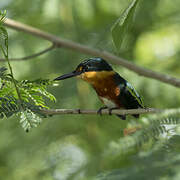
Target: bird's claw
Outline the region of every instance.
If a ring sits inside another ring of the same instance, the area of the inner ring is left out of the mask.
[[[110,110],[109,108],[109,115],[112,115],[112,109],[113,111],[112,107]]]
[[[119,109],[118,107],[113,107],[115,108],[109,108],[109,115],[112,115],[112,110]]]
[[[100,108],[99,108],[97,112],[97,114],[102,115],[102,111],[103,109],[107,109],[107,106],[105,106]]]

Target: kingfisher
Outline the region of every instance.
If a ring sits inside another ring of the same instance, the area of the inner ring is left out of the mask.
[[[122,77],[116,72],[113,69],[110,64],[108,64],[104,59],[97,57],[93,57],[95,58],[90,58],[85,60],[79,64],[73,72],[66,74],[65,74],[54,79],[55,80],[62,80],[76,76],[83,80],[87,82],[93,87],[102,103],[105,105],[98,110],[97,113],[101,115],[103,109],[109,109],[109,114],[111,115],[112,110],[115,109],[129,109],[144,108],[143,102],[141,98],[137,92],[131,84]],[[126,115],[116,115],[119,117],[123,120],[127,119],[126,118]],[[140,114],[133,114],[132,116],[138,118]]]

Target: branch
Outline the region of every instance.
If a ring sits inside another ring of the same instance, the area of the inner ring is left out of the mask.
[[[45,32],[33,27],[26,25],[10,19],[6,19],[4,23],[8,27],[31,34],[40,38],[45,39],[57,45],[58,46],[76,51],[78,51],[82,53],[100,57],[105,59],[109,61],[110,62],[120,65],[130,70],[135,72],[140,75],[144,76],[161,81],[162,82],[173,85],[173,86],[180,87],[180,79],[164,74],[153,71],[136,65],[123,58],[116,56],[110,53],[105,51],[101,51],[93,48],[88,47],[88,46],[77,43],[61,38],[60,38],[49,33]]]
[[[88,110],[72,109],[42,109],[41,112],[46,115],[52,115],[69,114],[97,114],[97,110]],[[168,111],[166,110],[156,109],[152,108],[149,108],[145,109],[135,109],[123,110],[115,109],[117,110],[112,110],[112,114],[125,115],[140,114],[155,113],[159,113],[164,111]],[[102,114],[107,114],[105,115],[109,114],[109,110],[105,109],[106,110],[102,110]]]
[[[9,58],[10,61],[15,61],[28,60],[36,57],[44,54],[48,52],[49,51],[50,51],[56,47],[55,43],[54,45],[53,43],[51,46],[39,52],[32,55],[20,58]],[[6,59],[0,58],[0,61],[6,61]]]

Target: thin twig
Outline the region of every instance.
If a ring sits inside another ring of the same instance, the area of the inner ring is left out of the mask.
[[[97,110],[89,110],[73,109],[42,109],[41,112],[47,115],[52,115],[69,114],[97,114]],[[148,108],[146,109],[137,109],[121,110],[112,110],[112,114],[125,115],[140,114],[155,113],[159,113],[167,110],[156,109],[154,108]],[[102,110],[102,114],[109,114],[109,110]]]
[[[36,57],[44,54],[50,51],[56,47],[55,43],[54,45],[53,43],[51,46],[39,52],[29,56],[18,58],[9,58],[10,61],[17,61],[28,60]],[[0,58],[0,61],[6,61],[6,59]]]
[[[105,51],[101,51],[93,48],[88,47],[88,46],[77,43],[61,38],[58,37],[46,32],[42,31],[38,29],[21,23],[10,19],[6,19],[4,24],[8,27],[21,31],[31,34],[40,38],[45,39],[52,42],[61,47],[78,51],[82,53],[91,55],[92,56],[96,56],[101,57],[109,61],[110,62],[120,65],[127,68],[128,69],[135,72],[140,75],[144,76],[161,81],[162,82],[173,85],[173,86],[180,87],[180,79],[164,74],[147,69],[136,65],[127,60],[117,56]]]

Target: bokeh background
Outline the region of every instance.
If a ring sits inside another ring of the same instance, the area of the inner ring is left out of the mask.
[[[14,117],[0,121],[0,179],[7,180],[30,180],[39,179],[48,180],[55,179],[59,180],[74,179],[94,179],[103,178],[102,173],[110,172],[114,175],[118,172],[123,176],[113,176],[108,178],[104,174],[104,179],[151,179],[152,177],[161,179],[170,177],[175,179],[179,177],[173,170],[169,172],[166,166],[161,172],[162,165],[158,164],[168,158],[164,156],[149,156],[145,158],[138,154],[131,156],[119,156],[116,160],[103,154],[114,144],[120,141],[123,136],[123,131],[129,122],[138,120],[129,117],[127,121],[121,121],[116,116],[78,115],[60,115],[44,119],[40,126],[27,133],[22,129],[17,118]],[[111,27],[123,11],[131,1],[126,0],[32,0],[0,0],[0,10],[7,9],[7,17],[35,27],[61,37],[99,49],[116,53],[112,40],[111,33]],[[157,71],[178,77],[180,77],[180,0],[157,0],[145,1],[141,0],[136,11],[134,22],[124,38],[121,49],[120,56],[138,65]],[[12,62],[15,78],[20,80],[25,79],[34,80],[39,78],[52,79],[64,73],[70,72],[84,59],[90,56],[66,49],[60,48],[39,57],[26,61]],[[180,106],[180,92],[178,88],[153,80],[142,77],[120,66],[113,65],[114,69],[132,84],[141,95],[146,106],[157,108],[175,108]],[[57,103],[47,102],[51,108],[74,108],[97,109],[101,106],[100,102],[92,88],[86,83],[75,78],[60,82],[59,86],[49,87],[49,91],[54,94],[57,99]],[[21,32],[8,29],[9,37],[9,45],[10,57],[16,58],[26,56],[42,50],[49,46],[49,42],[43,40]],[[148,172],[148,166],[155,157],[157,162],[156,166],[151,168],[152,172]],[[6,64],[1,62],[1,66],[6,66]],[[141,158],[140,162],[137,158]]]

